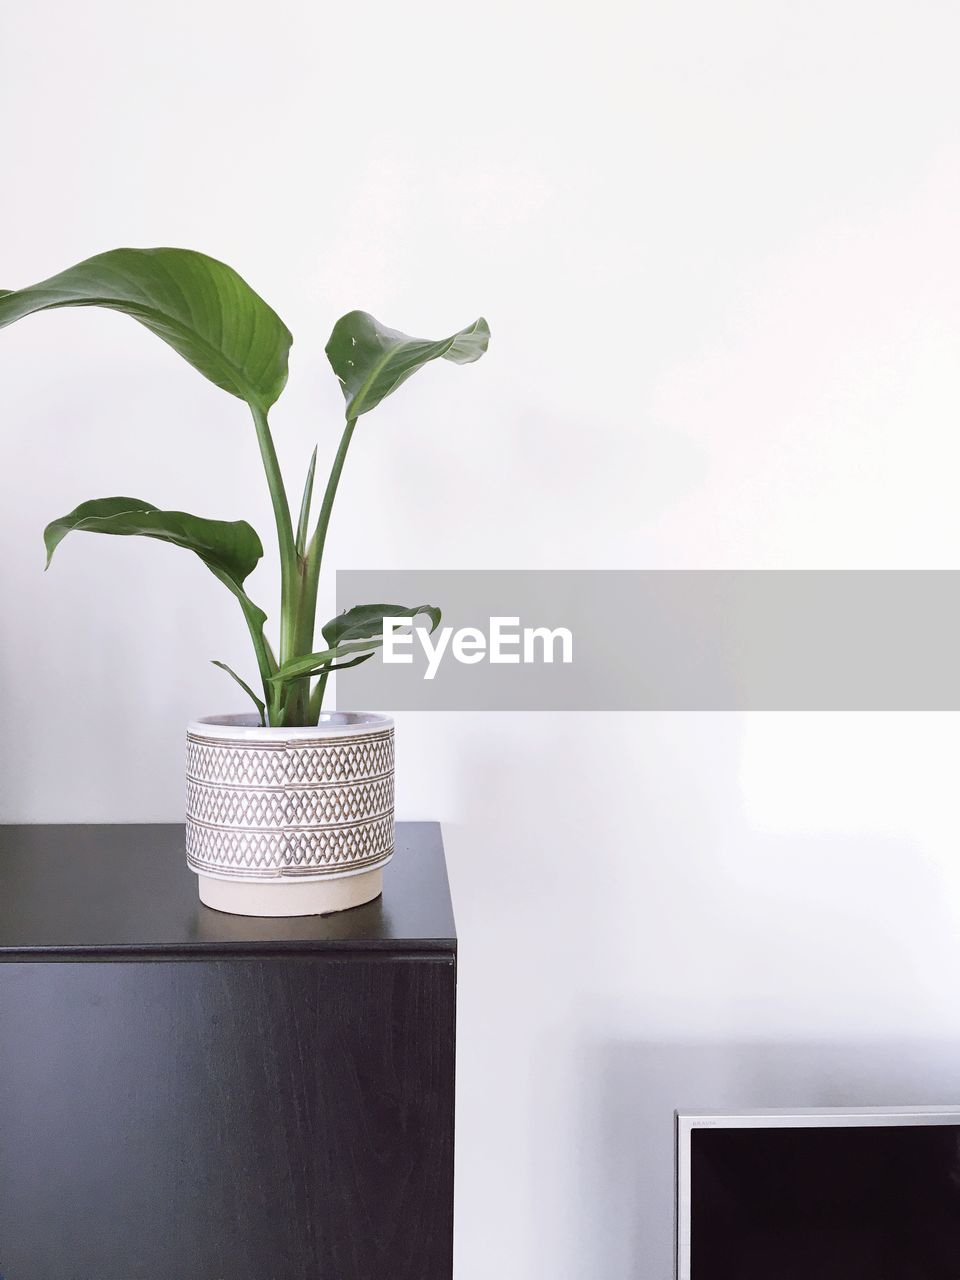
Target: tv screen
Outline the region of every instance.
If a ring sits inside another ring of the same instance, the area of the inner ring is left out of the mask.
[[[919,1110],[754,1113],[738,1116],[678,1115],[678,1280],[960,1280],[960,1108]]]

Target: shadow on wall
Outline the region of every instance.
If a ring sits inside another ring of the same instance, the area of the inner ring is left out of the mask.
[[[602,1277],[606,1280],[673,1280],[674,1151],[673,1111],[848,1106],[960,1104],[960,1043],[866,1041],[855,1043],[596,1043],[584,1053],[584,1077],[592,1085],[583,1097],[581,1150],[588,1154],[576,1171],[576,1184],[570,1198],[580,1215],[578,1275]]]

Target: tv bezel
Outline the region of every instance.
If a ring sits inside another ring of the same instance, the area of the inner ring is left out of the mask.
[[[690,1236],[691,1232],[691,1134],[697,1128],[796,1128],[960,1125],[960,1105],[954,1106],[921,1106],[838,1108],[760,1109],[730,1113],[705,1111],[697,1112],[675,1112],[675,1280],[691,1280]]]

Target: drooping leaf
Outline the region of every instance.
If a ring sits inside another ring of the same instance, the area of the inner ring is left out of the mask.
[[[385,617],[413,618],[421,614],[427,615],[431,621],[430,632],[435,631],[441,620],[441,611],[437,607],[425,604],[411,606],[378,603],[355,606],[331,619],[322,627],[322,634],[329,647],[334,647],[345,642],[370,637],[382,636],[383,621]]]
[[[257,696],[249,685],[227,664],[219,660],[211,660],[213,665],[228,673],[251,699],[257,707],[262,726],[266,726],[266,707],[264,702]]]
[[[315,446],[311,458],[304,486],[296,538],[296,552],[299,557],[304,557],[307,539],[309,518],[313,489],[318,447]]]
[[[50,523],[44,533],[48,568],[56,547],[72,531],[84,531],[123,536],[147,536],[191,550],[236,594],[246,600],[241,586],[263,554],[261,542],[255,530],[245,521],[229,522],[205,519],[182,512],[161,510],[149,502],[132,498],[112,497],[83,503],[72,512]]]
[[[99,306],[130,315],[167,343],[214,384],[265,411],[277,400],[286,382],[291,335],[279,317],[232,268],[199,252],[172,248],[137,249],[123,248],[99,254],[35,285],[15,291],[0,291],[0,328],[41,310],[64,307]]]
[[[346,403],[346,416],[349,421],[371,410],[423,365],[440,357],[459,364],[470,363],[480,358],[488,347],[490,332],[486,321],[482,318],[448,338],[437,341],[417,339],[381,325],[373,316],[361,311],[353,311],[342,317],[336,324],[326,347],[328,359],[341,384]]]

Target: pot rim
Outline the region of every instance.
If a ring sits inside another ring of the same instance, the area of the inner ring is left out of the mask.
[[[227,714],[204,717],[190,721],[187,726],[188,734],[204,737],[233,739],[237,738],[264,741],[282,741],[315,740],[321,738],[350,737],[394,728],[394,721],[391,716],[378,712],[357,712],[336,711],[322,713],[318,725],[309,726],[273,727],[261,725],[256,713]]]

